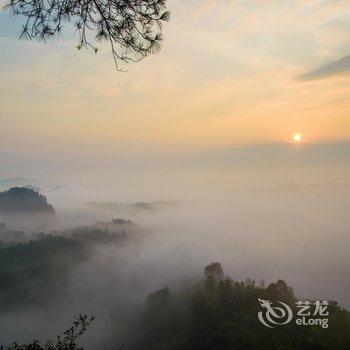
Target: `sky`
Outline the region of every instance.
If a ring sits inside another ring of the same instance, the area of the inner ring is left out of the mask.
[[[171,0],[168,5],[171,12],[171,21],[164,26],[165,38],[161,52],[138,63],[128,65],[126,73],[116,72],[109,48],[105,45],[97,54],[77,49],[73,32],[67,27],[62,37],[47,44],[18,40],[17,36],[20,20],[15,21],[5,11],[0,12],[0,95],[1,159],[9,170],[1,175],[23,175],[23,170],[15,165],[15,160],[26,159],[45,167],[45,159],[51,156],[58,160],[68,155],[88,157],[109,154],[166,150],[186,151],[227,149],[269,144],[290,144],[295,133],[301,133],[304,144],[318,145],[339,143],[343,145],[350,138],[350,2],[340,0],[285,0],[281,1],[225,0],[197,0],[193,1]]]

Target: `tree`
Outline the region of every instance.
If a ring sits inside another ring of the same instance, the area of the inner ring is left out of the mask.
[[[84,314],[80,314],[78,318],[75,319],[71,327],[67,329],[64,333],[63,337],[59,336],[57,338],[55,341],[49,340],[43,345],[42,345],[36,340],[29,344],[19,344],[16,342],[11,345],[7,350],[82,350],[83,348],[78,346],[76,342],[78,338],[86,332],[87,328],[92,322],[94,318]],[[4,346],[0,346],[0,350],[4,350]]]
[[[266,289],[266,299],[277,301],[283,301],[294,305],[295,299],[294,293],[292,288],[288,286],[286,282],[280,279],[275,283],[271,283]]]
[[[205,274],[206,279],[207,278],[211,276],[215,278],[214,279],[218,281],[223,279],[224,273],[221,264],[217,262],[212,262],[212,263],[206,266],[204,270]]]
[[[32,39],[44,42],[60,34],[65,24],[72,22],[79,36],[78,49],[85,48],[91,48],[95,53],[99,50],[95,43],[105,41],[109,43],[117,69],[122,70],[119,63],[127,63],[131,61],[137,61],[160,50],[162,38],[162,23],[170,19],[170,14],[166,9],[166,0],[10,0],[4,7],[16,16],[24,16],[25,22],[20,33],[20,38]]]

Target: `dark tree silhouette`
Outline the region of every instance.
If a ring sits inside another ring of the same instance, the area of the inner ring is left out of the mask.
[[[10,0],[4,7],[16,16],[24,16],[25,22],[20,33],[20,38],[34,39],[45,42],[49,39],[60,34],[64,25],[69,22],[73,23],[79,36],[78,49],[85,47],[97,52],[97,42],[105,41],[110,44],[113,56],[117,69],[121,71],[120,64],[132,61],[138,61],[148,55],[159,51],[162,38],[162,24],[169,19],[170,14],[166,9],[166,0]]]
[[[52,205],[47,202],[47,198],[38,192],[28,188],[24,187],[13,187],[6,191],[0,193],[0,213],[26,213],[31,212],[55,214],[55,211]]]
[[[58,336],[55,341],[49,339],[43,346],[36,340],[29,344],[19,344],[16,342],[11,345],[7,350],[83,350],[83,348],[77,345],[76,341],[79,337],[85,333],[88,327],[93,321],[95,317],[90,317],[86,314],[81,314],[73,322],[72,326],[65,331],[63,336]],[[0,346],[0,350],[4,350],[4,346]]]
[[[211,276],[215,278],[217,280],[222,280],[224,276],[223,270],[221,264],[217,262],[212,262],[211,264],[206,266],[204,270],[206,278],[207,278]]]

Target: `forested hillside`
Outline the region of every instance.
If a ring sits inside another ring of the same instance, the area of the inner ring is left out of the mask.
[[[24,187],[14,187],[0,193],[0,213],[36,213],[34,212],[42,213],[49,213],[53,214],[55,211],[52,205],[48,203],[46,197],[40,194],[36,191],[32,189]]]
[[[257,284],[249,279],[244,282],[236,282],[228,276],[224,276],[220,264],[214,263],[206,267],[204,279],[200,282],[195,282],[185,290],[173,291],[166,287],[148,295],[138,314],[131,319],[123,341],[118,343],[119,346],[125,345],[125,349],[136,350],[232,350],[269,350],[273,349],[294,350],[349,349],[350,339],[350,313],[338,306],[335,301],[331,301],[328,308],[329,316],[329,328],[324,328],[317,326],[298,326],[293,322],[273,328],[268,328],[261,324],[257,317],[261,307],[258,299],[284,302],[292,307],[295,315],[296,311],[295,303],[297,299],[291,287],[287,285],[285,281],[280,280],[265,287],[263,283]],[[116,334],[119,327],[116,323]]]
[[[86,260],[91,256],[94,248],[97,244],[120,244],[127,239],[127,233],[136,228],[134,222],[115,219],[108,223],[100,222],[91,226],[73,228],[65,231],[58,231],[47,234],[39,233],[29,236],[22,232],[9,230],[4,227],[3,234],[0,234],[0,310],[5,311],[44,305],[65,288],[69,274],[77,264]],[[2,237],[7,239],[2,242]]]

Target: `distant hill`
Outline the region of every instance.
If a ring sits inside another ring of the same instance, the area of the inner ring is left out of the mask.
[[[314,183],[306,185],[302,185],[294,183],[286,183],[268,189],[260,190],[249,191],[249,192],[256,193],[282,194],[342,194],[350,192],[350,183]]]
[[[12,187],[24,187],[42,191],[56,191],[60,189],[60,186],[47,182],[42,180],[24,177],[9,177],[11,178],[6,178],[0,179],[0,188],[1,190],[5,190]]]
[[[91,202],[87,203],[88,206],[103,210],[126,210],[149,211],[153,211],[165,209],[170,209],[174,207],[175,203],[171,202],[161,201],[154,201],[152,202],[138,202],[126,203],[104,202]]]
[[[48,204],[46,197],[42,195],[38,192],[32,189],[27,188],[23,187],[12,187],[10,189],[0,193],[0,213],[52,213],[52,215],[55,211],[52,205]]]

